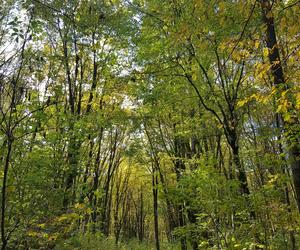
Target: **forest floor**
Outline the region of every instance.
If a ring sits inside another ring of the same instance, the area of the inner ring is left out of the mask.
[[[136,240],[132,240],[127,242],[123,242],[116,244],[114,238],[102,239],[104,238],[95,238],[91,236],[87,236],[81,237],[76,236],[61,242],[54,248],[57,250],[104,250],[102,249],[109,250],[152,250],[156,249],[154,242],[145,242],[141,243]],[[165,242],[161,242],[161,249],[166,250],[179,250],[180,246],[177,244],[172,244]]]

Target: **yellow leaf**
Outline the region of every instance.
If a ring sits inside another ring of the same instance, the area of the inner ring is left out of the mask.
[[[250,98],[246,98],[237,102],[237,107],[242,107],[246,104],[248,103],[249,99]]]
[[[220,12],[223,12],[224,11],[226,7],[224,2],[220,2],[219,4],[219,8]]]
[[[292,121],[292,117],[291,114],[290,114],[287,112],[283,114],[284,121],[288,122]]]
[[[40,228],[45,228],[46,225],[44,224],[46,223],[43,223],[38,225]]]
[[[281,95],[283,97],[285,97],[289,90],[286,90],[282,92]]]
[[[91,214],[93,212],[91,208],[87,208],[86,211],[87,214]]]
[[[33,231],[28,231],[27,234],[29,236],[34,237],[38,235],[38,233]]]
[[[68,217],[64,215],[65,216],[59,216],[61,217],[57,218],[57,221],[60,222],[68,219]]]
[[[76,203],[75,206],[76,209],[80,209],[84,208],[84,204],[82,203]]]
[[[268,57],[269,53],[269,52],[268,48],[263,48],[263,55],[264,57]]]
[[[195,73],[193,74],[192,75],[192,80],[195,81],[197,80],[197,74]]]
[[[287,112],[290,105],[291,104],[287,101],[289,100],[284,99],[281,103],[281,104],[278,105],[277,112],[287,113],[285,112]]]
[[[300,93],[297,93],[296,96],[296,109],[300,110]]]

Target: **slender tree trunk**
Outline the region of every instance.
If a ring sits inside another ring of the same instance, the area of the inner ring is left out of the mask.
[[[66,173],[67,175],[65,186],[65,194],[63,202],[64,209],[67,209],[69,205],[73,202],[74,198],[72,194],[72,189],[75,184],[77,174],[78,154],[77,156],[79,149],[79,144],[76,140],[75,136],[74,135],[74,123],[75,122],[71,121],[70,130],[72,132],[68,147],[68,161],[70,166]]]
[[[95,192],[98,188],[99,184],[100,166],[100,159],[102,140],[102,131],[101,131],[99,143],[95,161],[95,166],[93,172],[94,172],[93,183],[91,190],[90,189],[89,201],[93,211],[92,212],[91,217],[93,224],[92,231],[95,232],[96,230],[96,225],[97,217],[99,213],[97,210],[97,202],[98,198],[95,194]]]
[[[183,171],[185,170],[185,166],[181,159],[175,159],[175,169],[177,182],[179,182]],[[183,213],[184,206],[183,204],[179,204],[177,208],[178,210],[178,218],[179,226],[181,227],[185,226],[184,214]],[[180,158],[181,158],[183,154],[181,146],[182,142],[178,139],[180,138],[175,138],[175,143],[174,141],[175,147],[175,157]],[[181,250],[187,250],[187,243],[186,236],[182,236],[180,240],[181,242]]]
[[[89,113],[91,110],[93,98],[94,97],[93,92],[95,91],[97,84],[97,73],[98,65],[96,61],[96,53],[94,50],[93,55],[93,73],[92,84],[90,92],[87,106],[86,111],[86,113]]]
[[[224,126],[224,130],[227,141],[231,149],[232,153],[232,159],[235,167],[238,172],[238,176],[237,177],[239,181],[240,185],[241,192],[244,194],[250,194],[247,180],[247,176],[244,168],[241,163],[239,151],[239,142],[238,138],[236,124],[238,123],[234,120],[230,120],[232,121],[225,120]]]
[[[233,161],[235,166],[238,171],[238,179],[240,183],[243,195],[244,194],[250,194],[247,181],[247,177],[240,160],[239,151],[239,147],[236,145],[231,145],[233,156]]]
[[[288,183],[284,183],[284,189],[285,201],[287,205],[287,210],[292,224],[293,218],[291,207],[290,196],[288,187]],[[293,230],[291,231],[290,232],[291,250],[295,250],[297,249],[295,235],[294,230]],[[282,143],[281,142],[282,136],[280,135],[279,134],[278,139],[279,153],[280,153],[282,160],[282,162],[285,162],[284,152]],[[279,130],[280,128],[282,123],[282,119],[280,115],[277,112],[276,117],[276,126]],[[287,176],[289,176],[287,163],[282,166],[282,173]]]
[[[158,219],[158,180],[156,168],[152,167],[152,182],[153,200],[154,218],[154,226],[155,240],[156,250],[160,250],[159,234]]]
[[[70,111],[72,116],[69,122],[69,126],[70,136],[68,150],[68,156],[69,168],[66,174],[67,174],[66,182],[65,187],[65,194],[63,202],[64,209],[67,209],[70,204],[73,201],[72,188],[75,183],[77,174],[78,163],[77,159],[78,151],[79,153],[80,144],[75,135],[75,128],[74,128],[76,116],[75,111],[75,83],[77,79],[75,78],[72,83],[70,64],[69,63],[69,51],[67,38],[62,36],[61,32],[60,30],[60,35],[62,40],[63,46],[63,51],[64,61],[65,67],[66,81],[68,88],[68,100]],[[79,66],[77,61],[75,71],[78,72],[78,68]],[[77,78],[77,73],[75,75]]]
[[[7,202],[6,190],[7,186],[8,169],[9,169],[11,155],[12,147],[12,141],[9,135],[9,137],[7,140],[7,152],[5,160],[4,171],[3,179],[2,184],[2,193],[1,220],[1,232],[2,250],[5,250],[7,245],[7,239],[5,233],[5,213]]]
[[[169,197],[167,185],[165,181],[165,179],[161,170],[158,163],[157,163],[159,170],[158,168],[160,179],[166,202],[167,212],[168,225],[167,230],[167,236],[169,241],[172,242],[172,232],[178,225],[174,217],[173,205],[172,204]]]
[[[108,172],[107,180],[106,181],[103,189],[104,193],[104,197],[102,202],[101,221],[101,227],[102,231],[105,236],[108,236],[108,224],[110,213],[109,203],[110,195],[110,186],[111,178]]]
[[[142,189],[141,188],[140,197],[140,206],[139,211],[140,209],[139,216],[139,241],[142,242],[144,237],[144,202]]]

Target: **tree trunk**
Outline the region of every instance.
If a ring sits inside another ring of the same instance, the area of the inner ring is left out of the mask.
[[[156,250],[160,250],[159,235],[158,218],[158,180],[156,168],[152,167],[152,182],[153,200],[154,218],[154,226],[155,240]]]
[[[144,236],[144,201],[142,189],[141,187],[140,196],[140,201],[138,221],[138,236],[139,242],[143,242]]]
[[[246,173],[241,164],[239,153],[239,147],[235,145],[234,147],[232,144],[231,149],[232,147],[233,157],[233,161],[235,166],[238,171],[238,179],[240,183],[242,192],[244,194],[250,194],[248,186]]]
[[[284,74],[280,57],[279,48],[275,29],[274,18],[272,12],[272,5],[269,0],[261,0],[262,17],[263,21],[266,26],[265,37],[267,47],[269,51],[268,55],[271,66],[271,72],[273,77],[274,85],[279,90],[288,90],[289,86],[285,82]],[[291,167],[293,178],[296,196],[296,201],[300,212],[300,156],[299,135],[296,128],[298,124],[296,117],[294,119],[290,119],[290,121],[283,121],[283,126],[284,130],[287,134],[286,138],[289,156],[291,163]]]
[[[7,140],[7,151],[4,168],[4,172],[2,184],[2,197],[1,216],[1,232],[2,250],[5,250],[7,245],[7,239],[5,233],[5,211],[7,203],[6,196],[7,181],[8,173],[9,166],[10,162],[12,147],[12,141],[9,135],[9,137]]]
[[[178,159],[175,159],[175,169],[177,182],[179,182],[183,171],[185,170],[185,166],[183,162],[180,158],[184,155],[182,147],[182,143],[179,138],[175,138],[175,143],[174,141],[175,147],[175,157]],[[177,210],[178,208],[178,218],[179,226],[182,227],[186,225],[183,212],[184,206],[183,204],[179,204]],[[187,243],[186,236],[181,236],[181,250],[187,250]]]

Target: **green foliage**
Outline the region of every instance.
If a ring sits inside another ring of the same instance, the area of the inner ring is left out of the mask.
[[[144,242],[145,243],[140,243],[136,240],[132,240],[127,242],[123,242],[116,245],[114,238],[110,238],[106,239],[100,235],[96,235],[88,234],[83,236],[77,235],[63,242],[59,243],[55,249],[64,250],[73,250],[78,249],[86,250],[93,249],[98,250],[102,249],[113,250],[129,250],[133,249],[140,250],[150,250],[155,249],[155,245]],[[163,243],[161,248],[168,250],[175,250],[180,249],[177,244],[173,244]]]
[[[34,1],[4,0],[0,7],[0,185],[1,191],[0,234],[2,249],[156,249],[159,244],[161,249],[298,249],[300,242],[299,196],[300,192],[299,169],[300,136],[299,129],[300,107],[299,82],[299,5],[294,1],[276,1],[140,0]],[[270,27],[274,21],[275,34],[271,34]]]

